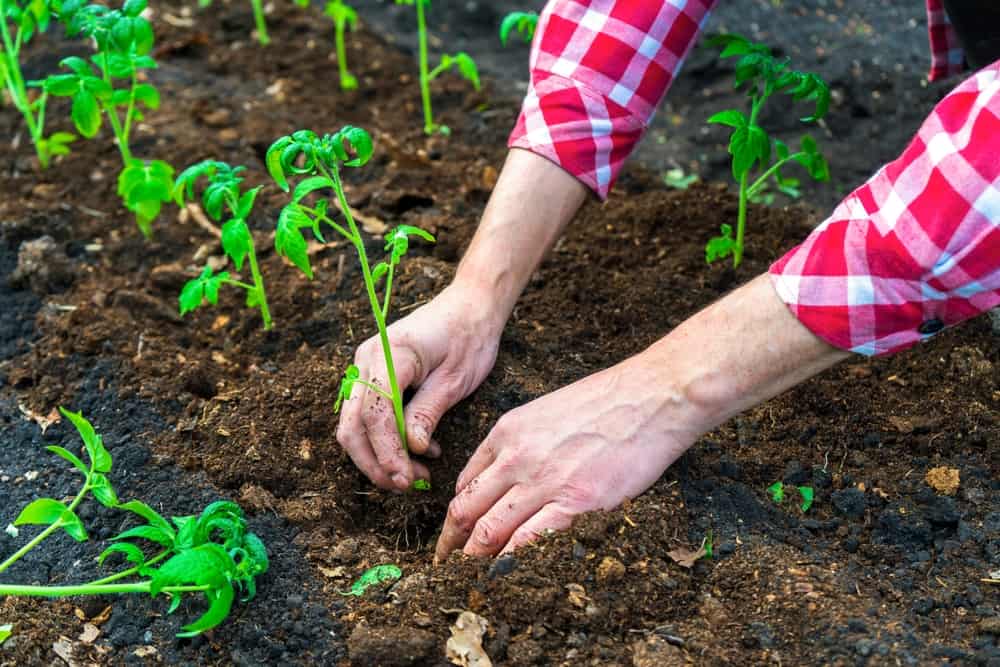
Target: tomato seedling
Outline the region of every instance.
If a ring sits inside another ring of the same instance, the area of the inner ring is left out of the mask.
[[[402,395],[398,384],[386,327],[396,266],[408,251],[410,235],[434,243],[434,237],[426,231],[410,225],[400,225],[385,235],[385,248],[388,258],[371,267],[362,235],[354,220],[344,192],[340,174],[341,167],[361,167],[369,160],[373,152],[372,138],[365,130],[346,125],[337,133],[320,137],[311,131],[301,130],[277,140],[267,152],[266,161],[271,176],[283,191],[290,191],[288,177],[293,176],[307,176],[295,186],[291,202],[280,213],[275,236],[275,247],[279,254],[288,258],[311,279],[313,275],[302,230],[308,228],[322,241],[321,224],[327,225],[351,243],[357,252],[367,293],[380,340],[390,387],[388,392],[360,377],[358,368],[352,365],[346,371],[334,409],[338,411],[343,400],[349,399],[354,384],[362,384],[392,403],[397,427],[403,447],[407,446]],[[332,191],[346,223],[342,224],[329,217],[332,210],[329,201],[319,197],[311,207],[303,202],[307,197],[323,190]],[[377,286],[384,280],[381,300],[377,293]]]
[[[777,92],[789,95],[793,101],[812,101],[815,105],[814,113],[801,119],[805,123],[815,122],[825,115],[829,107],[830,95],[827,84],[817,75],[789,69],[787,59],[777,59],[766,45],[752,43],[739,35],[721,35],[710,40],[710,44],[721,47],[721,58],[739,56],[735,71],[735,89],[746,84],[750,107],[750,116],[736,109],[723,110],[710,117],[707,122],[733,127],[728,149],[732,159],[732,175],[739,185],[739,201],[737,227],[735,239],[731,225],[721,225],[721,236],[711,238],[706,247],[706,262],[711,262],[732,255],[734,267],[738,267],[743,259],[747,203],[759,195],[773,176],[779,189],[791,192],[799,185],[798,180],[783,177],[780,169],[790,161],[799,162],[816,181],[828,181],[830,177],[829,166],[810,135],[802,136],[799,150],[793,153],[785,143],[772,139],[758,123],[759,114],[766,101]],[[750,174],[756,165],[761,173],[754,181],[750,182]]]
[[[146,0],[126,0],[121,10],[113,10],[100,5],[86,5],[65,17],[70,35],[81,34],[93,40],[97,53],[89,61],[75,56],[65,58],[59,64],[70,73],[52,75],[38,83],[48,95],[72,98],[71,119],[82,137],[91,138],[97,135],[105,117],[112,130],[122,159],[123,168],[118,177],[118,193],[128,210],[134,213],[140,230],[148,239],[152,232],[151,223],[159,214],[163,203],[170,202],[174,169],[164,161],[139,159],[133,156],[130,146],[131,133],[136,123],[144,119],[139,104],[153,111],[160,105],[160,94],[152,84],[139,81],[145,70],[156,68],[157,64],[150,54],[154,40],[152,26],[141,15],[147,4]]]
[[[506,46],[508,42],[510,34],[515,31],[520,35],[524,42],[529,43],[532,41],[536,30],[539,16],[536,12],[528,12],[516,11],[508,14],[504,17],[501,23],[499,34],[502,45]]]
[[[45,137],[45,122],[48,93],[44,90],[32,100],[27,88],[34,82],[26,82],[21,69],[20,58],[22,49],[35,35],[46,31],[52,21],[54,9],[48,0],[0,0],[0,66],[0,87],[5,88],[13,105],[24,117],[41,168],[46,169],[54,156],[69,154],[69,146],[77,137],[67,132],[57,132]],[[64,3],[64,7],[68,7],[70,3]]]
[[[263,46],[269,45],[271,41],[269,35],[266,20],[264,13],[263,0],[250,0],[253,12],[258,41]],[[211,6],[213,0],[198,0],[198,6],[203,9]],[[294,0],[296,5],[304,8],[309,6],[309,0]]]
[[[460,74],[472,84],[475,90],[480,90],[480,79],[476,63],[467,53],[443,54],[439,63],[433,70],[429,69],[428,41],[425,14],[425,7],[430,5],[430,0],[394,0],[399,5],[415,5],[418,24],[419,78],[422,99],[425,134],[437,133],[450,134],[450,127],[434,124],[430,92],[430,83],[440,75],[453,67],[457,68]]]
[[[803,500],[799,506],[802,512],[807,512],[812,506],[814,499],[814,491],[813,487],[805,486],[794,486]],[[784,483],[781,481],[777,481],[766,489],[767,493],[771,496],[773,502],[776,504],[782,503],[785,497],[784,488]]]
[[[343,90],[352,90],[357,88],[358,84],[357,79],[348,71],[347,62],[345,38],[345,33],[349,28],[352,32],[357,26],[357,13],[355,9],[349,6],[341,0],[330,0],[325,7],[324,12],[334,23],[334,33],[339,75],[340,85]]]
[[[0,565],[1,573],[61,528],[78,541],[87,541],[89,535],[75,510],[88,493],[106,507],[125,510],[143,518],[147,523],[126,530],[111,539],[114,543],[102,552],[98,559],[102,565],[112,554],[121,554],[130,565],[116,573],[87,583],[57,586],[0,584],[0,596],[62,597],[67,596],[142,593],[167,595],[171,600],[168,614],[178,609],[183,593],[203,593],[208,601],[208,609],[200,618],[182,628],[181,637],[191,637],[217,626],[228,616],[235,597],[235,585],[243,594],[240,600],[249,601],[256,594],[256,577],[266,572],[269,564],[267,550],[259,538],[247,529],[243,512],[239,506],[229,501],[217,501],[207,506],[200,515],[175,517],[170,521],[138,499],[121,504],[107,477],[112,467],[112,458],[93,427],[82,415],[60,408],[60,412],[73,424],[82,439],[89,464],[65,448],[54,446],[46,448],[66,460],[84,475],[84,484],[69,505],[51,498],[39,498],[27,505],[15,520],[14,525],[44,525],[45,529]],[[149,558],[139,546],[129,541],[137,539],[157,545],[159,552]]]
[[[233,167],[223,162],[207,160],[185,169],[178,178],[173,191],[175,202],[183,208],[186,199],[195,199],[195,186],[202,176],[209,181],[202,194],[202,203],[207,214],[215,221],[220,222],[225,208],[232,217],[222,225],[221,240],[223,250],[240,272],[245,261],[249,265],[253,281],[253,285],[231,278],[227,271],[214,275],[211,266],[206,266],[199,277],[185,284],[178,299],[181,316],[199,307],[206,301],[213,305],[217,305],[219,288],[223,284],[237,287],[246,291],[246,306],[260,308],[265,330],[272,329],[272,322],[262,275],[260,271],[253,238],[247,222],[260,187],[240,192],[244,167]]]

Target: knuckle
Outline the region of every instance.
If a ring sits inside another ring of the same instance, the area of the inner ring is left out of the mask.
[[[472,528],[472,517],[463,495],[456,496],[449,504],[447,515],[448,520],[454,525],[461,530],[467,532]]]
[[[587,511],[596,508],[599,504],[600,492],[596,482],[592,480],[571,478],[564,483],[559,494],[563,507],[579,511]],[[560,508],[564,513],[566,511]]]
[[[480,545],[487,549],[495,549],[501,547],[501,531],[500,527],[495,520],[484,517],[477,521],[471,538]]]

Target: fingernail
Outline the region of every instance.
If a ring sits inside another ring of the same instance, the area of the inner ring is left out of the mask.
[[[392,474],[391,479],[396,486],[402,489],[406,489],[409,488],[409,482],[404,474],[400,473],[397,473],[393,475]]]

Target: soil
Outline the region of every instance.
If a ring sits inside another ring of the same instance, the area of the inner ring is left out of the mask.
[[[222,255],[215,235],[170,208],[157,223],[155,241],[144,241],[114,195],[117,153],[106,141],[81,142],[52,169],[39,175],[24,141],[0,162],[0,408],[5,444],[0,462],[0,523],[7,524],[33,497],[71,495],[79,479],[43,449],[43,444],[79,447],[66,423],[42,432],[35,418],[62,404],[83,411],[101,432],[116,462],[112,480],[123,498],[141,498],[169,515],[191,513],[220,496],[240,501],[272,555],[255,600],[239,606],[221,628],[190,641],[173,636],[200,608],[191,601],[169,616],[163,600],[2,600],[0,623],[14,622],[14,636],[0,646],[0,664],[153,664],[265,664],[444,665],[448,629],[459,610],[472,610],[490,621],[485,647],[495,664],[996,664],[999,660],[996,570],[1000,568],[1000,420],[1000,352],[986,317],[944,332],[917,349],[884,360],[854,358],[708,434],[646,493],[617,511],[584,516],[573,528],[496,561],[454,557],[435,567],[431,552],[455,479],[474,449],[502,413],[639,351],[691,314],[757,273],[804,236],[820,216],[804,207],[753,207],[748,254],[739,272],[703,263],[705,238],[735,216],[736,200],[722,184],[667,191],[654,170],[631,168],[606,204],[590,203],[534,277],[506,329],[496,366],[481,388],[444,418],[437,435],[446,454],[429,464],[435,485],[431,493],[399,496],[373,490],[336,445],[332,398],[355,347],[373,333],[356,265],[348,248],[333,244],[315,249],[316,281],[308,282],[272,251],[269,234],[285,197],[266,178],[261,159],[273,138],[302,127],[324,131],[352,122],[373,131],[377,158],[348,176],[351,205],[386,224],[420,224],[441,239],[435,246],[415,244],[398,279],[397,316],[421,305],[447,284],[487,200],[518,106],[509,81],[487,78],[480,94],[453,77],[435,83],[435,105],[451,137],[423,137],[411,57],[364,27],[350,39],[349,54],[361,90],[342,94],[332,82],[328,26],[313,13],[277,3],[268,19],[275,45],[264,51],[247,39],[253,19],[246,4],[218,2],[192,25],[180,7],[165,2],[155,17],[161,66],[153,75],[167,103],[140,126],[134,151],[182,166],[210,156],[249,166],[248,182],[265,186],[252,219],[277,329],[264,333],[258,314],[225,291],[217,308],[176,316],[177,292],[208,258]],[[855,116],[849,97],[835,98],[829,126],[841,117],[851,131],[835,137],[856,176],[873,165],[947,87],[906,88],[919,75],[908,59],[906,69],[864,67],[852,86],[874,92],[901,117]],[[121,515],[89,502],[80,511],[94,539],[86,544],[55,536],[0,577],[5,582],[65,583],[99,576],[95,557],[124,525]],[[23,242],[50,235],[51,260],[69,275],[10,283]],[[340,595],[366,567],[399,564],[404,578],[355,598]],[[688,111],[680,92],[724,85],[721,77],[696,67],[688,88],[673,91],[683,127],[699,127],[706,114]],[[29,67],[39,72],[80,47],[52,36],[34,43]],[[715,556],[683,569],[667,553],[696,546],[711,532]],[[924,475],[941,467],[959,471],[955,495],[932,489]],[[21,120],[3,107],[0,136],[16,136]],[[812,486],[816,501],[803,513],[791,486]],[[764,490],[778,479],[789,485],[788,498],[778,506]],[[9,554],[23,543],[23,538],[0,537],[0,553]],[[82,640],[86,623],[99,627],[97,639]],[[836,23],[809,11],[812,27]],[[892,43],[904,34],[874,31]],[[894,137],[870,141],[891,126]],[[69,115],[55,104],[52,119]]]

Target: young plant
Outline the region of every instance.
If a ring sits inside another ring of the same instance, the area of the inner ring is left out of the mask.
[[[135,214],[138,227],[147,238],[152,235],[151,223],[159,214],[163,203],[170,202],[174,170],[168,163],[158,160],[144,161],[133,156],[130,145],[131,134],[135,124],[143,119],[139,104],[154,111],[160,105],[160,94],[152,84],[140,82],[140,73],[158,66],[150,54],[154,39],[151,24],[141,16],[146,7],[146,0],[126,0],[121,10],[112,10],[100,5],[89,5],[76,10],[68,20],[70,35],[81,34],[92,39],[98,52],[89,61],[74,56],[63,59],[59,64],[71,72],[50,76],[39,84],[46,94],[72,98],[71,118],[80,135],[88,139],[96,136],[106,117],[114,135],[124,165],[118,179],[118,193],[127,208]]]
[[[802,500],[799,506],[803,513],[807,512],[812,506],[814,499],[814,491],[813,487],[805,486],[795,486]],[[779,480],[766,489],[767,493],[771,496],[772,500],[775,504],[781,504],[785,498],[784,487],[784,483]]]
[[[244,289],[247,293],[246,306],[260,308],[265,330],[273,328],[263,280],[256,255],[253,238],[247,222],[260,187],[241,193],[240,186],[244,179],[240,175],[246,168],[241,166],[234,168],[223,162],[207,160],[187,168],[178,178],[173,191],[174,200],[182,209],[186,199],[195,199],[195,185],[202,176],[209,181],[202,194],[202,203],[207,214],[217,222],[221,221],[224,209],[228,209],[231,218],[221,227],[221,247],[234,263],[238,272],[242,269],[244,262],[248,262],[253,280],[253,285],[230,278],[227,272],[213,274],[211,266],[206,266],[199,277],[190,281],[183,287],[179,299],[180,315],[184,315],[202,305],[206,300],[213,305],[217,304],[219,287],[224,284]]]
[[[234,586],[243,592],[241,599],[246,602],[256,595],[255,579],[268,569],[268,552],[258,537],[247,530],[243,512],[234,502],[220,501],[208,505],[199,516],[173,517],[172,523],[138,499],[121,504],[107,477],[112,467],[112,459],[92,425],[80,414],[60,408],[61,413],[73,423],[83,441],[89,465],[65,448],[50,445],[48,449],[69,462],[84,475],[84,484],[69,505],[51,498],[40,498],[25,506],[13,525],[45,525],[45,529],[0,565],[1,573],[61,528],[78,541],[87,541],[88,535],[75,510],[89,491],[102,505],[132,512],[147,521],[110,539],[115,542],[102,552],[98,559],[101,564],[113,554],[121,554],[130,565],[116,573],[87,583],[57,586],[0,584],[0,596],[54,597],[138,593],[163,594],[172,599],[168,614],[178,609],[183,593],[203,593],[209,608],[200,618],[182,628],[181,637],[190,637],[217,626],[228,616],[235,596]],[[128,541],[136,539],[157,545],[160,550],[149,558],[138,545]]]
[[[347,29],[355,30],[357,22],[357,11],[340,0],[331,0],[325,5],[324,13],[333,21],[335,29],[335,42],[341,89],[346,90],[352,90],[357,88],[358,84],[357,79],[348,71],[346,54],[345,33]]]
[[[308,228],[322,241],[321,225],[325,224],[350,242],[357,252],[367,293],[381,342],[390,387],[388,391],[361,378],[357,367],[351,365],[346,371],[334,409],[338,410],[343,400],[349,399],[354,384],[362,384],[390,401],[393,406],[397,427],[404,449],[407,445],[402,396],[398,384],[386,327],[392,291],[395,268],[409,249],[409,236],[416,236],[430,242],[436,240],[430,233],[410,225],[402,225],[390,231],[385,237],[385,250],[389,253],[387,259],[371,267],[362,235],[354,220],[344,192],[340,174],[341,167],[362,167],[374,153],[370,134],[359,128],[346,126],[335,134],[321,137],[310,131],[302,130],[278,139],[267,152],[266,161],[271,176],[284,191],[290,191],[288,177],[293,176],[307,176],[295,186],[291,202],[280,213],[275,238],[276,251],[291,261],[311,279],[313,275],[302,230]],[[323,190],[333,192],[345,223],[338,222],[331,218],[333,208],[326,199],[318,198],[311,207],[304,202],[307,197]],[[381,299],[376,290],[384,279]]]
[[[433,70],[429,70],[425,6],[430,6],[430,0],[394,0],[399,5],[415,5],[418,24],[419,76],[424,118],[424,130],[426,134],[440,133],[450,135],[450,127],[434,124],[430,93],[430,83],[441,74],[455,66],[464,78],[471,82],[475,90],[480,90],[480,79],[476,63],[467,53],[443,54],[439,64]]]
[[[539,15],[535,12],[527,12],[515,11],[506,15],[502,21],[499,32],[500,39],[503,46],[507,45],[511,32],[516,31],[526,43],[530,43],[534,36],[537,26]]]
[[[44,131],[48,94],[44,91],[33,100],[27,91],[31,82],[25,82],[20,63],[21,51],[34,35],[46,31],[52,19],[53,11],[49,0],[0,0],[0,65],[0,88],[5,88],[13,105],[24,117],[41,168],[46,169],[54,156],[69,154],[68,144],[72,143],[76,137],[69,133],[59,131],[46,138]]]
[[[268,32],[263,6],[263,0],[251,0],[255,23],[258,41],[263,46],[269,45],[271,41]],[[198,0],[198,6],[203,9],[212,6],[212,0]],[[301,7],[308,7],[310,0],[294,0],[296,4]]]
[[[799,150],[793,153],[784,142],[772,139],[758,123],[759,114],[767,100],[776,93],[784,93],[796,101],[812,101],[815,105],[814,113],[801,119],[805,123],[815,122],[824,116],[828,109],[830,96],[827,84],[817,75],[788,69],[788,59],[778,60],[765,45],[755,44],[738,35],[721,35],[709,42],[722,48],[720,58],[739,56],[735,71],[735,88],[746,85],[750,108],[749,116],[735,108],[722,111],[707,119],[709,123],[721,124],[733,128],[729,144],[729,152],[732,157],[732,173],[739,186],[739,201],[737,227],[735,239],[730,225],[721,225],[722,236],[711,238],[706,247],[706,262],[711,262],[732,255],[734,267],[738,267],[743,259],[747,202],[761,194],[769,179],[774,178],[779,189],[797,188],[798,180],[784,178],[780,169],[790,161],[799,162],[816,181],[829,181],[829,168],[814,139],[807,135],[801,137]],[[750,174],[756,166],[760,174],[752,182]]]

